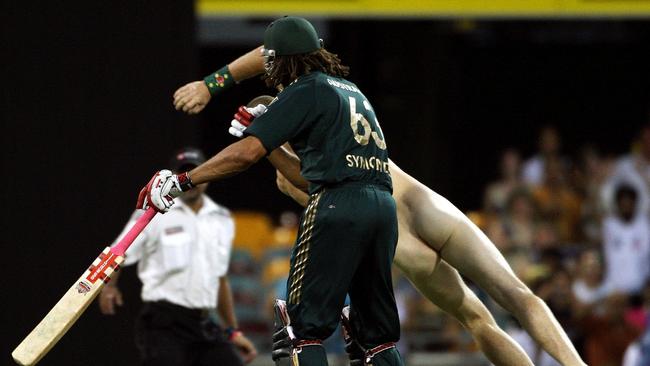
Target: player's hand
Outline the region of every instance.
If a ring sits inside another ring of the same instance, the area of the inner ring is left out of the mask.
[[[199,81],[190,82],[176,90],[173,96],[173,103],[176,110],[181,110],[189,115],[197,114],[202,111],[211,99],[211,95],[204,81]]]
[[[238,112],[234,116],[234,118],[231,122],[231,126],[229,129],[229,133],[234,136],[239,138],[243,137],[244,130],[252,123],[252,121],[256,118],[262,115],[267,111],[267,107],[262,104],[258,104],[257,106],[251,108],[243,106],[239,107]]]
[[[255,347],[251,341],[241,333],[237,333],[231,341],[235,347],[239,350],[245,363],[249,363],[255,359],[257,355],[257,351]]]
[[[111,285],[107,285],[101,290],[99,297],[99,305],[101,313],[105,315],[115,315],[115,306],[123,306],[123,300],[121,291],[115,286]]]
[[[151,205],[156,211],[164,213],[170,209],[174,203],[174,198],[175,198],[181,195],[182,191],[178,176],[174,174],[169,170],[161,170],[156,173],[145,187],[143,187],[139,194],[136,206],[136,208],[147,210]]]

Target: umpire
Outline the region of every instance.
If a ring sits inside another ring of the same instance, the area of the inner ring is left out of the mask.
[[[136,342],[144,366],[206,366],[210,365],[239,366],[243,364],[235,349],[237,347],[247,363],[256,357],[256,351],[252,343],[238,330],[229,283],[226,276],[234,232],[234,224],[229,211],[214,202],[204,194],[207,183],[196,187],[177,200],[177,204],[166,214],[155,217],[126,253],[125,265],[137,264],[138,275],[142,283],[142,299],[144,304],[136,325]],[[205,161],[203,154],[195,148],[186,148],[174,155],[170,166],[176,171],[183,171],[194,168]],[[122,305],[122,296],[117,286],[116,277],[101,291],[99,304],[103,314],[115,315],[115,305]],[[226,328],[222,329],[213,319],[214,309],[219,313]],[[122,235],[131,227],[142,211],[137,211],[126,226]]]

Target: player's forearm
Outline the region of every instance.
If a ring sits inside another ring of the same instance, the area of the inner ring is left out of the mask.
[[[220,180],[237,174],[246,170],[252,165],[266,155],[266,151],[260,141],[256,137],[250,136],[230,145],[214,156],[209,160],[189,172],[193,184],[195,185]]]
[[[222,67],[216,71],[204,77],[203,81],[209,93],[208,96],[200,93],[200,101],[206,103],[213,97],[222,93],[230,89],[237,83],[260,74],[264,72],[264,60],[261,51],[261,47],[258,47],[235,60],[231,63]],[[183,92],[184,88],[189,87],[191,83],[187,86],[180,89],[175,93],[175,97],[180,99],[174,104],[178,110],[180,108],[177,104],[186,105],[184,97],[188,91]],[[193,90],[190,90],[190,95],[192,95]]]
[[[228,277],[224,276],[219,279],[220,284],[219,289],[217,310],[226,328],[238,328],[236,317],[234,311],[234,307],[231,289],[227,278]]]
[[[261,52],[262,46],[259,46],[233,61],[228,65],[231,75],[237,83],[264,73],[264,60]]]
[[[298,157],[292,154],[284,147],[280,147],[272,152],[268,157],[269,160],[274,167],[279,170],[290,183],[298,189],[304,191],[308,190],[309,183],[301,174],[301,170],[300,161]]]

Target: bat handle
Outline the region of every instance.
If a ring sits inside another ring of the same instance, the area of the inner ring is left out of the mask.
[[[126,251],[136,238],[143,230],[153,218],[157,213],[154,209],[150,207],[145,212],[136,222],[134,225],[120,241],[116,245],[111,248],[111,250],[115,255],[124,256],[125,251]]]

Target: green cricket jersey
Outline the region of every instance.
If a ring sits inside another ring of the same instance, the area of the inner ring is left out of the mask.
[[[380,185],[392,190],[392,185],[388,167],[388,157],[385,140],[373,109],[367,99],[354,83],[318,71],[302,76],[283,90],[269,107],[267,112],[254,120],[253,124],[245,130],[246,134],[258,137],[269,153],[288,141],[301,160],[301,175],[310,182],[310,193],[314,193],[324,186],[352,181]]]

